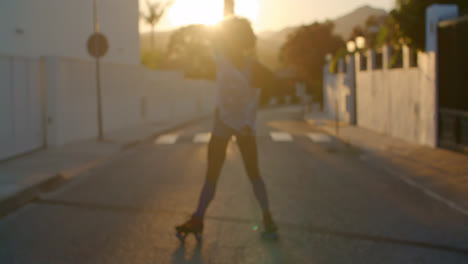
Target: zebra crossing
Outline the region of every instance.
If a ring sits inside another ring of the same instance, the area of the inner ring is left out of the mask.
[[[175,144],[177,141],[179,137],[179,135],[177,134],[166,134],[168,135],[163,135],[157,138],[156,137],[155,144],[162,145],[168,145]]]
[[[196,134],[193,140],[194,143],[208,143],[211,138],[211,133],[199,133],[197,134]]]
[[[159,145],[172,145],[181,142],[190,142],[196,144],[206,144],[210,141],[211,137],[211,133],[207,132],[202,132],[200,133],[196,133],[193,135],[185,135],[185,136],[178,134],[168,134],[162,135],[158,137],[154,140],[154,144]],[[268,139],[278,143],[285,142],[293,142],[297,137],[306,138],[316,143],[328,143],[332,142],[332,137],[324,133],[316,133],[318,132],[310,133],[305,133],[297,135],[292,135],[291,133],[278,131],[273,131],[268,133]],[[231,139],[235,142],[235,136]]]
[[[270,135],[273,141],[278,142],[289,142],[293,141],[293,138],[291,134],[290,133],[282,132],[270,132]]]
[[[308,133],[307,135],[311,140],[315,142],[319,142],[326,143],[331,142],[331,137],[328,135],[321,133]]]

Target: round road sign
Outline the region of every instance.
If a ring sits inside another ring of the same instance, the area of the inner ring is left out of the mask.
[[[104,56],[107,52],[109,48],[109,44],[107,38],[101,33],[93,33],[88,40],[87,45],[89,54],[94,57],[97,58]]]

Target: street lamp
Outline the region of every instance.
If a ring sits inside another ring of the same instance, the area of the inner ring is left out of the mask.
[[[350,53],[354,53],[356,50],[356,43],[353,41],[348,41],[347,44],[347,51]]]
[[[366,42],[366,41],[365,37],[361,36],[357,36],[359,37],[356,37],[355,41],[357,48],[358,49],[360,50],[365,48]]]

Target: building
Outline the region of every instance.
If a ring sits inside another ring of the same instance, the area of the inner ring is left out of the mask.
[[[93,0],[68,1],[58,0],[6,0],[0,2],[0,55],[35,58],[46,56],[70,57],[84,59],[89,59],[86,46],[87,40],[94,31],[93,14]],[[138,1],[120,0],[98,0],[98,16],[100,20],[100,31],[106,35],[110,44],[110,48],[103,60],[109,62],[128,64],[140,64],[140,58],[139,29],[138,31],[139,13]]]

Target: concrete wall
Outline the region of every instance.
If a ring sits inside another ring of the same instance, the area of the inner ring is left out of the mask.
[[[364,57],[360,54],[356,54],[355,59],[356,109],[357,125],[415,143],[436,147],[437,143],[438,106],[437,101],[438,96],[437,77],[437,26],[441,20],[453,18],[458,16],[458,7],[454,5],[442,5],[436,4],[426,8],[426,53],[418,52],[417,66],[410,67],[410,51],[408,47],[402,47],[403,64],[401,68],[389,68],[392,49],[386,46],[382,47],[382,68],[377,70],[376,52],[372,50],[366,52]],[[340,120],[347,121],[347,113],[342,113],[345,108],[343,97],[353,91],[352,87],[348,87],[342,83],[346,79],[344,73],[330,74],[327,67],[324,71],[324,92],[325,108],[331,118],[335,118],[334,102],[339,102],[340,115],[344,115]],[[361,64],[361,58],[365,58],[367,63]],[[366,69],[361,70],[361,65],[366,65]]]
[[[185,80],[182,73],[152,71],[140,66],[109,63],[102,63],[101,68],[103,126],[104,134],[123,128],[136,125],[174,120],[180,120],[199,117],[212,112],[214,108],[215,83],[206,81],[195,81]],[[45,58],[47,93],[47,133],[49,146],[58,146],[78,140],[98,137],[98,133],[95,64],[84,60],[53,57]]]
[[[95,64],[89,60],[54,57],[46,57],[42,59],[0,56],[0,139],[0,160],[43,147],[56,147],[79,140],[97,138],[98,134],[96,80]],[[212,113],[215,105],[215,83],[210,81],[186,80],[183,73],[155,71],[136,65],[109,63],[101,63],[101,72],[103,124],[104,137],[111,132],[137,125],[194,119]]]
[[[436,147],[436,82],[435,59],[434,53],[418,53],[418,67],[409,67],[409,51],[408,47],[403,47],[403,68],[395,69],[389,69],[388,64],[391,52],[389,48],[383,47],[383,69],[376,70],[371,66],[375,64],[373,51],[368,51],[367,70],[361,71],[357,66],[356,77],[357,105],[357,125],[412,142]],[[360,55],[356,56],[356,64],[359,65]]]
[[[41,56],[50,56],[71,57],[89,59],[86,47],[87,40],[94,31],[93,20],[93,0],[84,1],[58,0],[7,0],[0,2],[0,33],[1,39],[0,54],[37,58]],[[138,31],[139,13],[138,1],[118,0],[98,0],[100,24],[100,29],[108,38],[110,45],[109,53],[104,57],[104,61],[129,64],[140,64],[139,35]]]
[[[334,74],[329,72],[329,64],[324,66],[323,83],[324,107],[325,111],[331,119],[335,120],[337,119],[343,122],[354,124],[356,119],[355,112],[355,66],[354,57],[348,57],[345,59],[341,59],[338,64],[338,73]]]
[[[42,65],[38,60],[14,57],[0,57],[0,156],[0,160],[4,159],[10,156],[19,154],[42,147],[44,143],[44,132],[43,99]]]

